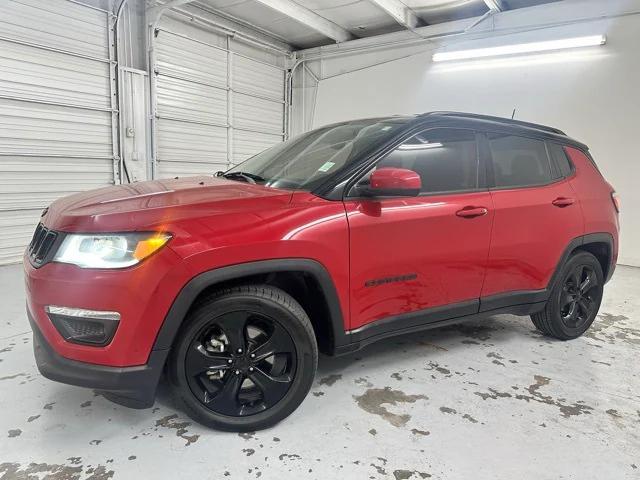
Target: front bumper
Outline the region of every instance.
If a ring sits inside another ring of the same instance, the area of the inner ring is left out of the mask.
[[[152,406],[154,402],[156,389],[161,375],[168,351],[164,350],[152,351],[145,365],[126,367],[114,367],[87,363],[65,358],[55,352],[44,337],[27,308],[27,313],[33,332],[33,346],[37,367],[42,375],[51,380],[72,385],[91,388],[97,390],[110,400],[125,406],[133,408],[147,408]]]
[[[190,277],[181,260],[170,248],[164,248],[150,259],[134,267],[122,269],[83,269],[74,265],[52,262],[35,269],[26,256],[23,262],[27,307],[34,323],[55,353],[69,360],[112,367],[128,367],[144,365],[148,363],[158,333],[175,298]],[[113,337],[103,344],[90,344],[71,341],[64,332],[55,326],[47,311],[51,306],[103,312],[117,312],[120,317]]]

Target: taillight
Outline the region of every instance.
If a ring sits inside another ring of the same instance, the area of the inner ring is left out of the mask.
[[[614,191],[612,192],[611,193],[611,198],[614,205],[614,207],[617,213],[620,213],[620,200],[618,194]]]

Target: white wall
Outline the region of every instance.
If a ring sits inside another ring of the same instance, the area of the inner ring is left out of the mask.
[[[516,118],[555,126],[587,144],[604,174],[620,194],[623,208],[620,263],[640,266],[640,15],[620,15],[620,12],[640,11],[640,2],[605,2],[565,1],[559,6],[548,5],[517,12],[506,12],[490,20],[489,29],[468,45],[478,47],[498,42],[509,43],[531,39],[536,40],[593,33],[606,33],[607,45],[585,50],[511,58],[434,64],[431,60],[433,46],[423,44],[390,51],[327,58],[309,65],[320,77],[315,105],[306,109],[313,127],[340,120],[379,115],[423,112],[435,110],[454,110],[508,116],[516,108]],[[545,24],[562,20],[562,15],[569,16],[595,16],[606,13],[610,18],[521,33],[513,33],[509,27],[522,30],[523,25]],[[383,61],[387,62],[376,66],[366,66]],[[399,59],[389,61],[389,55]],[[457,36],[456,43],[465,39]]]

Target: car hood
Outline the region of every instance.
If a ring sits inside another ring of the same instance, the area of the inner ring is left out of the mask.
[[[104,188],[71,195],[57,200],[45,211],[42,221],[49,228],[64,231],[130,231],[141,230],[194,217],[224,213],[261,210],[277,208],[289,204],[293,192],[216,177],[198,176],[178,179],[155,180]]]

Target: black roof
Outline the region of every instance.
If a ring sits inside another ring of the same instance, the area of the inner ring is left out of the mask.
[[[584,150],[588,150],[587,146],[581,142],[570,137],[563,131],[557,128],[535,123],[495,116],[471,113],[450,111],[434,111],[417,115],[416,118],[424,120],[442,118],[461,120],[477,121],[488,124],[502,125],[507,127],[516,128],[520,128],[527,130],[531,133],[536,133],[543,136],[572,144],[577,147]]]
[[[422,114],[421,117],[433,115],[440,116],[455,117],[476,119],[483,120],[510,125],[519,126],[541,130],[559,135],[566,136],[565,132],[556,128],[540,124],[502,117],[470,113],[450,111],[435,111]]]
[[[588,146],[581,142],[569,136],[563,131],[557,128],[531,122],[496,116],[454,111],[433,111],[420,114],[406,115],[397,115],[381,117],[374,117],[338,122],[331,125],[339,125],[354,122],[378,120],[383,120],[405,122],[408,129],[424,124],[436,123],[440,120],[446,121],[446,126],[460,126],[465,125],[470,128],[477,128],[478,123],[485,127],[500,127],[505,128],[516,134],[534,135],[538,137],[570,145],[588,152]]]

